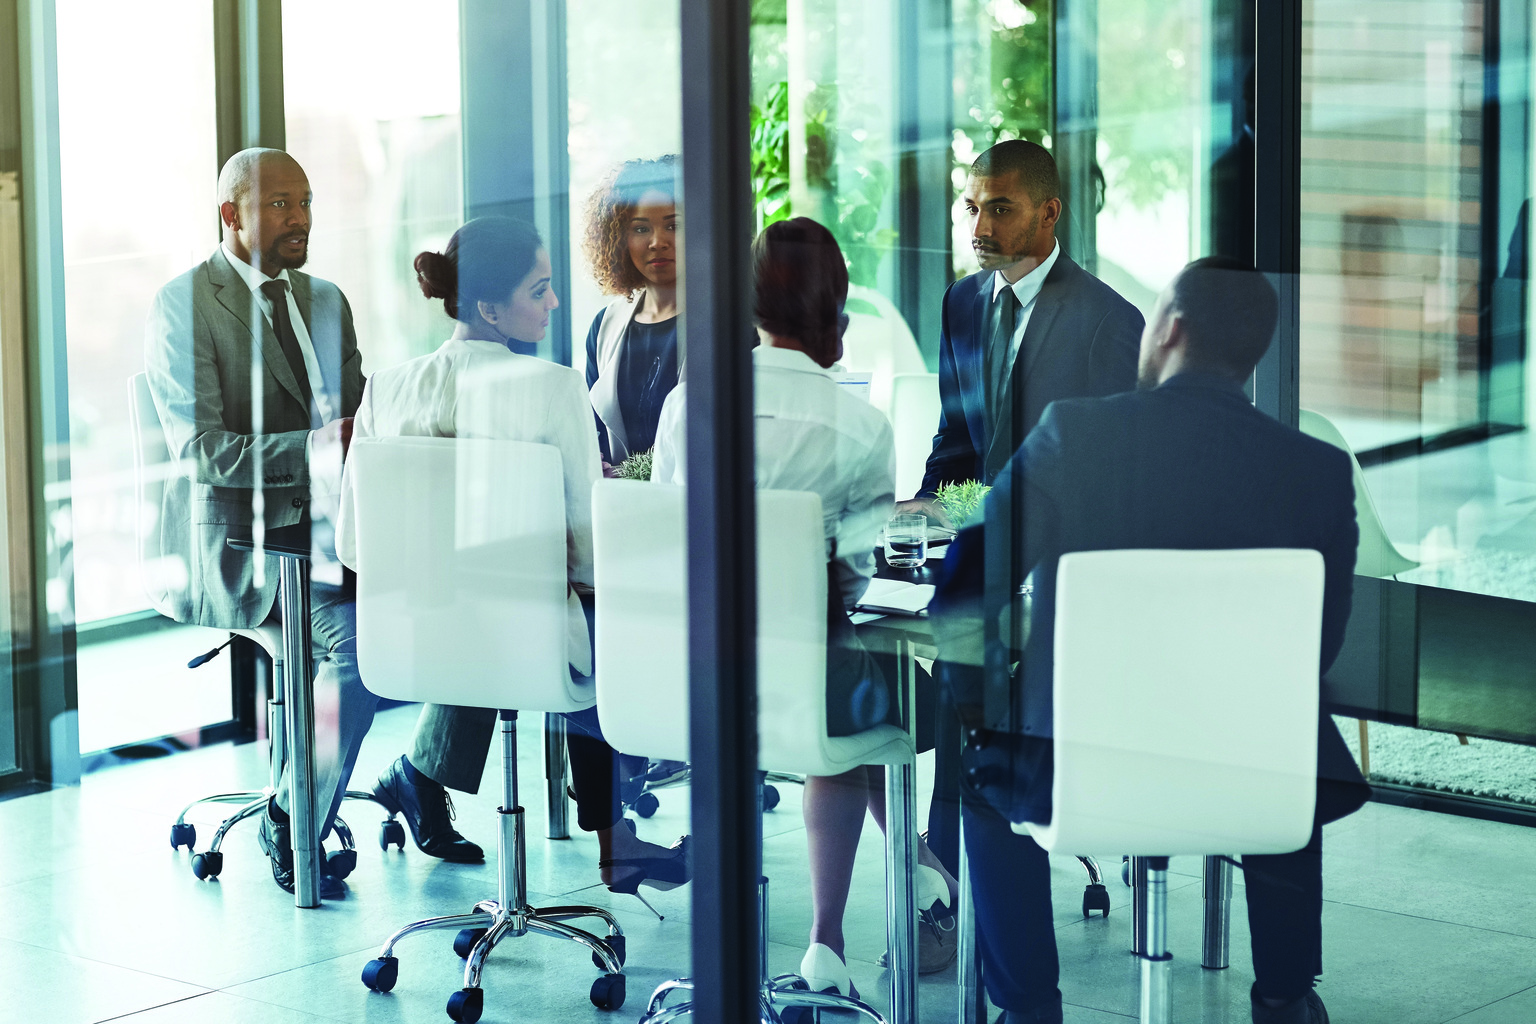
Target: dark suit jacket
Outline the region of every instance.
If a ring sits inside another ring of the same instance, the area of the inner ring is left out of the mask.
[[[942,413],[919,495],[932,495],[939,485],[976,479],[989,483],[1052,401],[1068,398],[1099,397],[1135,387],[1139,343],[1144,321],[1139,311],[1112,289],[1081,268],[1062,251],[1043,284],[1025,331],[1003,407],[1015,409],[1013,421],[997,431],[987,420],[985,405],[985,351],[994,272],[977,272],[949,286],[943,302],[939,368]]]
[[[930,613],[942,621],[941,638],[959,617],[998,615],[1028,571],[1035,571],[1029,635],[1011,697],[1011,722],[990,722],[1029,737],[1051,737],[1055,577],[1059,556],[1074,551],[1132,549],[1310,548],[1323,554],[1326,572],[1320,678],[1340,651],[1349,614],[1357,543],[1352,468],[1347,454],[1257,412],[1236,383],[1214,376],[1187,372],[1152,390],[1054,403],[1000,475],[986,501],[986,523],[963,530],[942,564]],[[1363,782],[1330,717],[1321,715],[1319,743],[1320,775],[1363,790]],[[944,672],[961,703],[975,709],[980,703],[981,670],[947,665]],[[987,578],[987,556],[1014,564],[1010,579]],[[1018,552],[997,551],[1008,537],[1023,541]]]
[[[183,470],[167,481],[151,549],[162,569],[145,582],[155,608],[174,620],[221,628],[251,628],[265,620],[275,600],[278,574],[275,559],[269,559],[261,586],[256,586],[253,556],[227,547],[230,537],[250,537],[254,520],[253,497],[258,489],[263,493],[263,518],[267,529],[295,525],[309,516],[310,493],[306,446],[312,420],[297,380],[269,323],[253,306],[249,289],[220,251],[163,287],[155,297],[146,326],[147,379],[171,454]],[[289,271],[292,293],[305,323],[334,408],[340,416],[353,416],[365,385],[349,304],[335,284],[297,271]]]

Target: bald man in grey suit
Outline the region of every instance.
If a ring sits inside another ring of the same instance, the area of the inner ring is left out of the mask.
[[[166,483],[156,541],[161,552],[185,569],[153,579],[150,593],[157,609],[175,620],[224,629],[251,628],[276,617],[277,561],[230,548],[229,539],[250,537],[258,513],[268,529],[312,524],[323,543],[325,517],[313,508],[335,493],[353,416],[365,385],[349,305],[336,285],[298,271],[307,259],[311,195],[307,178],[298,163],[280,150],[253,149],[234,155],[220,174],[219,195],[224,241],[209,259],[166,285],[155,297],[145,333],[148,383],[173,456],[186,470]],[[357,675],[354,597],[339,575],[317,568],[311,587],[311,619],[317,692],[338,695],[338,742],[334,756],[319,758],[317,787],[322,835],[329,832],[377,704]],[[278,885],[291,893],[293,884],[286,775],[261,824],[260,839]],[[454,832],[452,841],[463,844],[454,860],[480,859],[480,851]],[[339,877],[322,880],[322,895],[335,899],[346,891]],[[441,821],[448,821],[445,795],[428,785],[425,798],[441,806]]]

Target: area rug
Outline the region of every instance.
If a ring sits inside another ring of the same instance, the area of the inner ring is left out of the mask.
[[[1465,746],[1452,734],[1372,722],[1369,727],[1371,781],[1389,782],[1446,792],[1498,799],[1536,806],[1536,747],[1471,737]],[[1352,753],[1359,759],[1359,730],[1355,719],[1334,717]]]

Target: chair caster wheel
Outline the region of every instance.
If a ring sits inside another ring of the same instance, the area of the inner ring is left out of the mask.
[[[201,880],[217,877],[222,869],[222,852],[216,851],[208,851],[194,854],[191,861],[191,867],[194,875]]]
[[[1122,858],[1121,873],[1121,877],[1125,886],[1129,887],[1133,886],[1131,871],[1131,862],[1129,857]]]
[[[454,953],[462,959],[468,958],[474,947],[487,933],[487,929],[481,928],[461,929],[456,935],[453,944]]]
[[[392,956],[370,960],[365,966],[362,973],[362,981],[368,989],[378,992],[389,992],[394,986],[398,976],[398,959]]]
[[[345,849],[328,853],[326,860],[326,873],[339,880],[344,879],[350,875],[357,865],[357,855],[354,849]]]
[[[637,797],[632,806],[636,814],[643,818],[651,818],[659,808],[659,799],[652,793],[644,792]]]
[[[779,790],[774,785],[764,785],[762,796],[763,810],[766,812],[774,810],[779,804],[781,800],[781,796]]]
[[[194,824],[183,822],[172,825],[170,832],[170,842],[173,849],[185,846],[189,853],[194,850],[196,843],[196,830]]]
[[[1084,917],[1089,918],[1094,910],[1101,911],[1103,917],[1107,917],[1110,910],[1110,900],[1106,888],[1100,884],[1089,884],[1084,891],[1082,907]]]
[[[624,1005],[626,990],[626,983],[624,974],[605,974],[594,980],[590,993],[590,999],[593,1005],[601,1010],[612,1011],[620,1008]]]
[[[483,990],[476,988],[474,989],[463,989],[452,994],[448,1000],[447,1013],[451,1019],[462,1024],[473,1024],[479,1020],[483,1010]]]
[[[392,818],[383,822],[380,827],[379,842],[381,850],[387,851],[392,844],[396,846],[403,852],[405,844],[405,831],[401,822]]]
[[[626,940],[624,935],[608,935],[605,940],[614,953],[621,968],[625,965],[626,957]],[[594,952],[591,957],[595,967],[606,972],[607,966],[599,955]]]

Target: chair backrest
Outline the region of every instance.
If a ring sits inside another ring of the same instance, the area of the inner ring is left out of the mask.
[[[892,385],[894,374],[926,372],[927,366],[911,329],[895,305],[877,289],[853,284],[850,288],[846,309],[850,324],[843,338],[843,355],[839,361],[851,371],[867,371],[871,373],[870,403],[890,416],[892,412]]]
[[[1348,453],[1351,460],[1356,501],[1356,515],[1360,536],[1357,552],[1356,574],[1384,578],[1418,567],[1419,563],[1401,553],[1388,535],[1369,492],[1362,469],[1349,444],[1337,427],[1323,415],[1312,410],[1300,409],[1298,427],[1308,435],[1332,445]]]
[[[1324,562],[1316,551],[1292,549],[1192,551],[1136,550],[1081,552],[1062,556],[1058,569],[1055,625],[1053,822],[1027,826],[1044,848],[1076,855],[1112,849],[1146,855],[1294,852],[1309,841],[1314,814]]]
[[[357,649],[361,679],[373,693],[394,699],[530,711],[569,711],[592,705],[592,686],[573,683],[568,671],[566,525],[560,452],[552,446],[505,440],[422,437],[363,438],[350,445],[345,476],[354,496],[357,566]]]
[[[685,489],[679,486],[638,481],[600,480],[593,491],[595,580],[597,706],[605,737],[615,747],[628,753],[683,760],[689,758],[689,691]],[[760,764],[775,770],[815,773],[827,760],[826,679],[827,559],[819,497],[811,492],[758,491],[758,665]]]
[[[134,461],[136,548],[141,583],[154,608],[168,617],[174,614],[173,592],[184,591],[188,584],[187,552],[164,550],[164,535],[159,518],[163,511],[162,499],[165,487],[175,485],[179,472],[174,463],[162,424],[149,387],[147,373],[139,372],[128,379],[129,421]]]
[[[942,407],[937,373],[903,373],[895,376],[892,382],[891,416],[896,454],[896,494],[899,499],[912,497],[921,485],[941,415]]]

